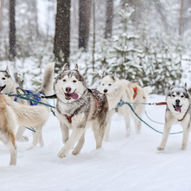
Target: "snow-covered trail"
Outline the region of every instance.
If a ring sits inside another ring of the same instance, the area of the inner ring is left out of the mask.
[[[45,127],[43,133],[46,145],[42,148],[36,148],[32,150],[27,150],[31,143],[18,143],[18,162],[16,167],[8,167],[9,157],[7,149],[1,144],[0,147],[0,191],[44,191],[73,191],[77,190],[106,191],[116,190],[125,191],[159,191],[163,190],[168,191],[191,191],[191,138],[186,151],[180,151],[182,135],[173,135],[169,137],[166,148],[164,152],[159,152],[155,149],[159,144],[161,140],[161,136],[144,125],[143,124],[141,134],[136,135],[132,124],[132,132],[130,137],[125,136],[126,133],[123,118],[115,114],[112,120],[111,134],[109,142],[104,142],[103,147],[99,150],[95,150],[95,143],[92,131],[89,128],[86,135],[86,141],[81,153],[77,157],[70,154],[65,159],[58,159],[57,154],[62,145],[58,120],[53,116],[50,117]],[[152,118],[158,121],[164,121],[164,116],[165,106],[155,107],[157,106],[147,106],[147,111]],[[164,97],[152,96],[149,101],[163,101]],[[163,126],[151,123],[145,116],[143,118],[147,120],[150,124],[158,129],[162,130]],[[180,130],[180,127],[174,127],[173,131]],[[26,135],[30,135],[29,131]]]

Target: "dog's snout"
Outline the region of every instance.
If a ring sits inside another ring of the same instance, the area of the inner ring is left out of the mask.
[[[65,90],[68,94],[71,90],[71,88],[70,87],[66,87]]]
[[[106,89],[104,89],[104,93],[107,93],[108,90]]]
[[[175,101],[177,105],[181,102],[179,101],[181,100],[177,99]]]

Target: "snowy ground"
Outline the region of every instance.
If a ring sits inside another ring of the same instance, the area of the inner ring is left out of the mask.
[[[159,144],[161,140],[161,136],[144,125],[142,125],[142,132],[138,135],[135,134],[133,124],[131,129],[132,131],[131,136],[127,138],[123,119],[117,115],[114,115],[112,122],[110,142],[104,142],[102,149],[95,151],[95,143],[91,129],[87,130],[86,141],[81,153],[77,156],[68,155],[67,158],[61,159],[57,158],[57,153],[62,146],[60,130],[57,119],[52,115],[44,128],[45,147],[41,148],[36,148],[32,150],[27,150],[31,143],[18,143],[18,163],[16,167],[8,167],[9,157],[7,149],[0,143],[0,191],[62,191],[98,191],[113,191],[115,190],[126,191],[191,191],[191,138],[186,152],[180,150],[182,135],[174,135],[170,136],[167,145],[166,150],[162,152],[158,152],[156,148]],[[165,106],[147,106],[147,111],[152,118],[160,122],[164,121],[164,116]],[[162,130],[164,126],[152,123],[143,115],[144,119],[157,129]],[[151,96],[149,101],[164,101],[164,97]],[[179,130],[180,127],[174,127],[173,131]],[[27,132],[28,136],[31,133]]]

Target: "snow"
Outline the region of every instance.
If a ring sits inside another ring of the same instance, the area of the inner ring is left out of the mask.
[[[79,190],[90,191],[111,191],[115,190],[126,191],[159,191],[163,190],[174,191],[189,191],[191,187],[190,177],[191,175],[191,139],[189,142],[187,150],[183,151],[180,150],[182,135],[171,135],[168,140],[166,149],[162,152],[157,151],[156,147],[159,145],[162,137],[158,134],[147,127],[143,123],[141,134],[136,135],[132,122],[131,137],[126,137],[126,133],[123,118],[115,114],[112,120],[110,142],[104,142],[102,148],[98,150],[95,149],[95,143],[92,131],[89,128],[86,134],[86,142],[80,154],[74,157],[71,153],[65,158],[60,160],[57,156],[58,151],[62,147],[61,134],[58,121],[55,117],[51,115],[44,128],[44,136],[45,146],[42,148],[37,147],[32,150],[27,150],[31,143],[27,142],[23,143],[17,142],[18,152],[18,162],[16,167],[12,167],[8,166],[9,158],[9,154],[6,147],[0,143],[0,191],[44,191],[74,191]],[[165,106],[147,106],[146,109],[150,117],[156,121],[164,122]],[[155,102],[164,101],[164,97],[155,95],[149,96],[149,102]],[[151,123],[145,115],[142,117],[151,125],[159,130],[163,129],[162,125]],[[27,130],[26,135],[31,139],[31,133]],[[176,126],[172,131],[180,130],[180,126]]]

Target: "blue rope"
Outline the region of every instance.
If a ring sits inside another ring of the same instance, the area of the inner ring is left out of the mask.
[[[30,101],[34,102],[38,104],[38,103],[42,105],[44,105],[48,107],[53,108],[55,109],[56,107],[46,103],[39,101],[38,101],[34,99],[32,99],[28,97],[22,96],[18,94],[5,94],[11,97],[15,97]]]
[[[126,101],[127,102],[121,101],[119,102],[118,103],[116,109],[120,107],[121,107],[126,104],[127,105],[128,105],[137,118],[147,126],[154,131],[160,134],[162,134],[164,133],[156,129],[151,126],[138,115],[135,111],[130,103]],[[180,131],[179,132],[175,132],[169,133],[172,135],[181,134],[184,132]]]

